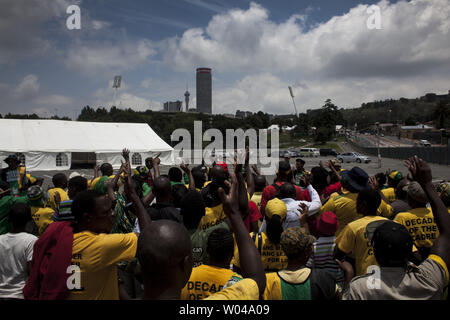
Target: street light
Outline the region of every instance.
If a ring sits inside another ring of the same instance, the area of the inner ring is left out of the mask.
[[[377,128],[377,143],[378,159],[378,168],[381,168],[381,162],[380,145],[380,126],[379,122],[376,122],[375,124]]]

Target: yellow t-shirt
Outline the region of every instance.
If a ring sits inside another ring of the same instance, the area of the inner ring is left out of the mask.
[[[378,216],[366,216],[350,223],[344,228],[335,241],[339,249],[349,255],[352,251],[355,255],[356,274],[357,276],[366,274],[367,268],[372,265],[378,265],[378,264],[374,255],[373,248],[370,241],[367,236],[366,232],[366,228],[369,223],[380,220],[387,220],[386,218]]]
[[[362,216],[357,214],[356,205],[357,193],[351,193],[347,191],[340,195],[332,195],[328,201],[322,206],[319,213],[320,215],[324,212],[330,211],[335,213],[337,217],[339,224],[339,228],[335,235],[339,235],[342,230],[351,222]]]
[[[59,193],[61,200],[61,202],[70,200],[65,190],[64,190],[60,188],[53,188],[48,191],[49,193],[49,199],[48,204],[52,209],[57,210],[57,206],[56,204],[55,197],[56,193]]]
[[[256,282],[250,278],[246,278],[234,284],[219,292],[209,296],[204,300],[259,300],[259,289]]]
[[[397,200],[394,187],[393,189],[392,187],[384,189],[383,188],[382,192],[386,199],[391,203]]]
[[[55,211],[51,208],[45,207],[44,208],[38,207],[31,207],[31,214],[33,219],[35,223],[38,228],[39,236],[43,234],[47,227],[52,223],[53,223],[52,217]]]
[[[260,203],[261,205],[262,196],[262,192],[254,192],[253,196],[251,197],[251,201],[253,201],[257,206],[259,211],[260,209],[261,211],[261,207]]]
[[[261,247],[259,244],[259,239],[258,234],[250,233],[251,239],[255,238],[254,243],[260,253],[263,264],[266,271],[281,270],[287,267],[287,258],[279,244],[277,245],[273,244],[268,238],[265,232],[261,232]],[[235,244],[235,249],[234,256],[231,263],[235,266],[240,267],[239,253],[237,244]]]
[[[339,224],[339,228],[335,234],[337,237],[347,224],[353,221],[362,217],[362,215],[357,213],[356,202],[358,195],[357,193],[351,193],[346,191],[341,195],[335,193],[331,195],[329,200],[322,206],[320,210],[319,215],[326,211],[330,211],[335,213],[338,219]],[[393,212],[393,208],[384,201],[382,200],[377,212],[378,215],[388,218],[392,216]]]
[[[294,271],[290,271],[284,270],[277,273],[270,273],[266,274],[266,288],[263,294],[263,300],[282,300],[282,292],[280,276],[278,274],[282,275],[284,280],[292,284],[300,284],[305,282],[309,277],[311,273],[311,268],[304,268]]]
[[[89,231],[86,231],[74,234],[72,253],[72,265],[76,265],[80,267],[81,273],[81,289],[77,289],[70,291],[68,300],[119,300],[117,268],[117,263],[124,261],[130,261],[136,256],[137,242],[137,235],[133,233],[123,234],[96,234]]]
[[[439,232],[433,216],[432,210],[427,208],[415,208],[417,209],[412,209],[408,212],[398,213],[395,218],[394,221],[401,224],[405,226],[410,233],[413,238],[416,247],[424,247],[431,248],[434,242],[439,236]]]
[[[181,300],[202,300],[213,294],[221,291],[230,280],[234,277],[236,281],[243,280],[241,276],[231,270],[207,265],[201,265],[193,269],[190,278],[186,285],[182,290],[181,295]]]
[[[212,208],[206,207],[205,212],[205,216],[203,216],[199,224],[198,229],[203,230],[207,229],[211,227],[219,224],[225,220],[226,219],[226,215],[223,209],[223,208],[222,204]]]

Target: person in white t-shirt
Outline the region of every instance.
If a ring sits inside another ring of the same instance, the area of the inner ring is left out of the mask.
[[[283,230],[296,226],[301,227],[300,218],[300,212],[298,211],[300,203],[303,203],[307,205],[309,210],[309,215],[313,215],[319,212],[322,205],[320,199],[319,195],[309,182],[309,179],[303,179],[307,186],[307,190],[311,196],[311,202],[305,201],[299,201],[295,200],[296,196],[296,190],[293,184],[289,183],[286,183],[281,186],[279,192],[279,197],[286,205],[287,209],[287,213],[286,220],[282,223]],[[266,232],[266,223],[264,219],[259,232]]]
[[[11,230],[10,232],[0,236],[0,299],[24,299],[22,291],[31,270],[30,265],[33,254],[33,248],[37,237],[31,234],[25,232],[26,225],[31,219],[31,210],[27,203],[17,203],[11,209],[9,213],[9,221],[11,225]]]

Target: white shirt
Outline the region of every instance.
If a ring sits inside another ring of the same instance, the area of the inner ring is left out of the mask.
[[[298,211],[300,202],[307,205],[309,209],[308,215],[310,216],[318,213],[322,205],[319,194],[317,192],[310,184],[307,188],[309,193],[311,196],[311,202],[305,201],[298,201],[291,198],[281,199],[286,204],[287,208],[287,215],[285,220],[282,225],[284,231],[285,229],[297,226],[301,226],[300,221],[300,212]],[[265,218],[260,228],[260,232],[266,232],[266,222]]]
[[[32,261],[34,243],[38,238],[31,234],[23,232],[19,233],[8,233],[0,236],[0,298],[7,298],[24,299],[22,290],[28,277],[27,269],[28,271],[27,262]]]

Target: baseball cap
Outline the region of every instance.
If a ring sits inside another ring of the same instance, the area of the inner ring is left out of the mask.
[[[440,183],[438,187],[438,191],[441,192],[444,197],[449,198],[450,198],[450,183],[446,182],[442,182],[444,183]]]
[[[265,208],[265,213],[268,219],[270,219],[275,215],[276,215],[280,216],[282,221],[285,220],[287,213],[287,207],[285,203],[281,200],[277,198],[275,198],[267,202],[267,204]]]
[[[282,249],[286,256],[294,256],[304,251],[316,241],[315,237],[311,235],[303,228],[297,226],[290,228],[286,229],[281,235],[280,240],[280,244]]]
[[[418,182],[414,181],[409,184],[402,189],[407,192],[408,196],[409,197],[417,202],[425,204],[429,202],[427,197],[424,191]]]
[[[370,239],[375,251],[383,255],[382,256],[388,261],[397,262],[402,259],[406,258],[408,254],[412,251],[413,245],[413,240],[406,227],[391,220],[383,220],[381,221],[375,221],[378,225],[371,235]],[[372,227],[376,227],[375,223]]]
[[[339,223],[337,217],[335,213],[330,211],[325,211],[327,212],[323,212],[321,216],[316,220],[316,228],[318,232],[322,235],[329,235],[331,236],[335,234],[339,227]]]
[[[35,185],[33,186],[31,186],[27,191],[27,197],[29,201],[34,201],[43,200],[43,202],[47,202],[49,198],[49,196],[48,192],[44,191],[41,186]]]
[[[350,170],[346,170],[341,173],[342,179],[349,183],[355,190],[360,191],[361,191],[368,188],[369,186],[369,177],[366,172],[362,169],[358,167],[355,167]]]
[[[403,176],[401,172],[394,170],[396,171],[393,171],[387,176],[391,179],[395,181],[399,181],[403,179]]]
[[[134,170],[134,174],[140,176],[144,176],[148,175],[149,169],[145,166],[139,166]]]

